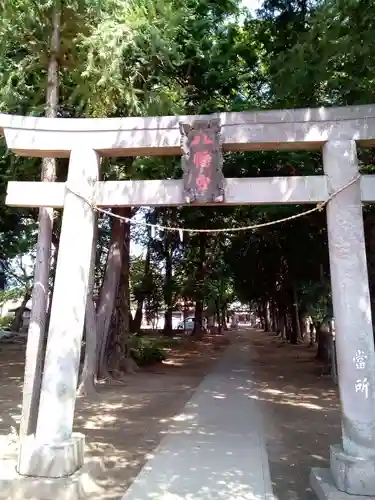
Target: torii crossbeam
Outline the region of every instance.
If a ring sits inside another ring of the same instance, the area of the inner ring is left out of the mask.
[[[64,208],[62,228],[36,436],[29,444],[21,462],[22,469],[31,475],[56,477],[71,474],[82,465],[84,438],[72,433],[76,387],[91,257],[91,245],[94,226],[93,207],[122,206],[177,206],[183,204],[182,181],[118,181],[98,182],[100,156],[180,155],[180,121],[194,121],[199,117],[172,117],[101,119],[51,119],[0,115],[0,122],[8,147],[20,155],[70,157],[67,185],[63,183],[8,183],[7,204],[14,206],[48,206]],[[341,405],[343,437],[341,445],[331,448],[331,476],[337,489],[353,495],[375,496],[375,358],[362,212],[362,203],[375,202],[375,179],[371,176],[363,176],[331,200],[327,207],[327,220]],[[249,151],[290,149],[321,149],[323,153],[324,176],[244,179],[227,179],[225,183],[225,205],[250,204],[304,203],[311,204],[325,202],[331,194],[358,177],[357,145],[375,147],[375,105],[343,108],[313,109],[217,114],[221,124],[223,151]],[[312,485],[324,497],[324,471],[315,470],[312,475]],[[359,369],[353,360],[358,349],[364,353],[366,361]],[[91,203],[72,193],[66,186],[78,193]],[[368,391],[359,390],[366,382]]]

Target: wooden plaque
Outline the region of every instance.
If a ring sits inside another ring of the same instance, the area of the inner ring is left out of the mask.
[[[220,130],[221,128],[219,119],[215,118],[210,120],[202,120],[196,121],[191,124],[180,123],[182,155],[181,163],[183,170],[184,197],[187,204],[197,202],[203,203],[224,202],[224,177],[222,171],[223,160],[221,144]]]

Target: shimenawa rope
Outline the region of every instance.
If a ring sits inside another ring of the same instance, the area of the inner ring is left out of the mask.
[[[286,222],[305,216],[309,215],[317,211],[321,211],[330,201],[340,193],[352,185],[360,179],[360,173],[357,176],[328,196],[327,200],[319,203],[313,208],[288,217],[283,218],[272,221],[247,226],[226,228],[210,229],[198,229],[178,227],[160,225],[132,219],[118,215],[108,210],[102,209],[91,202],[82,195],[74,190],[66,183],[66,189],[76,196],[83,200],[87,204],[95,211],[123,221],[131,224],[154,228],[163,231],[172,231],[177,232],[181,235],[184,233],[232,233],[242,231],[254,230],[279,224]]]

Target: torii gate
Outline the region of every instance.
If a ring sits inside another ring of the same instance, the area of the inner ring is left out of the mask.
[[[331,447],[330,477],[324,470],[314,469],[310,480],[320,499],[329,496],[335,488],[353,495],[375,495],[375,358],[362,213],[362,203],[375,202],[375,177],[363,176],[337,196],[327,205],[327,216],[333,305],[335,318],[337,355],[342,416],[342,444]],[[79,360],[85,312],[86,294],[89,278],[94,220],[92,208],[66,188],[66,183],[9,182],[6,203],[11,206],[46,207],[64,208],[61,236],[52,306],[36,436],[28,441],[21,465],[24,474],[39,477],[62,477],[73,473],[83,465],[84,436],[72,433]],[[39,157],[43,156],[70,157],[67,184],[99,207],[113,206],[171,206],[184,204],[182,181],[176,180],[98,182],[100,156],[181,155],[179,122],[191,123],[199,117],[114,118],[110,119],[55,119],[0,115],[0,122],[8,147],[19,155]],[[375,106],[350,107],[216,114],[220,120],[223,149],[233,151],[296,149],[323,149],[324,176],[225,179],[225,204],[314,204],[325,201],[331,193],[349,182],[359,174],[356,145],[375,146]],[[331,477],[335,486],[328,486]]]

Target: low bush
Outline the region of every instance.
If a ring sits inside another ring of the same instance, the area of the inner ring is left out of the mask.
[[[143,366],[150,365],[155,363],[164,361],[167,357],[165,350],[160,345],[157,340],[153,339],[147,339],[142,337],[132,336],[129,343],[129,346],[132,351],[132,355],[136,361],[139,366]]]

